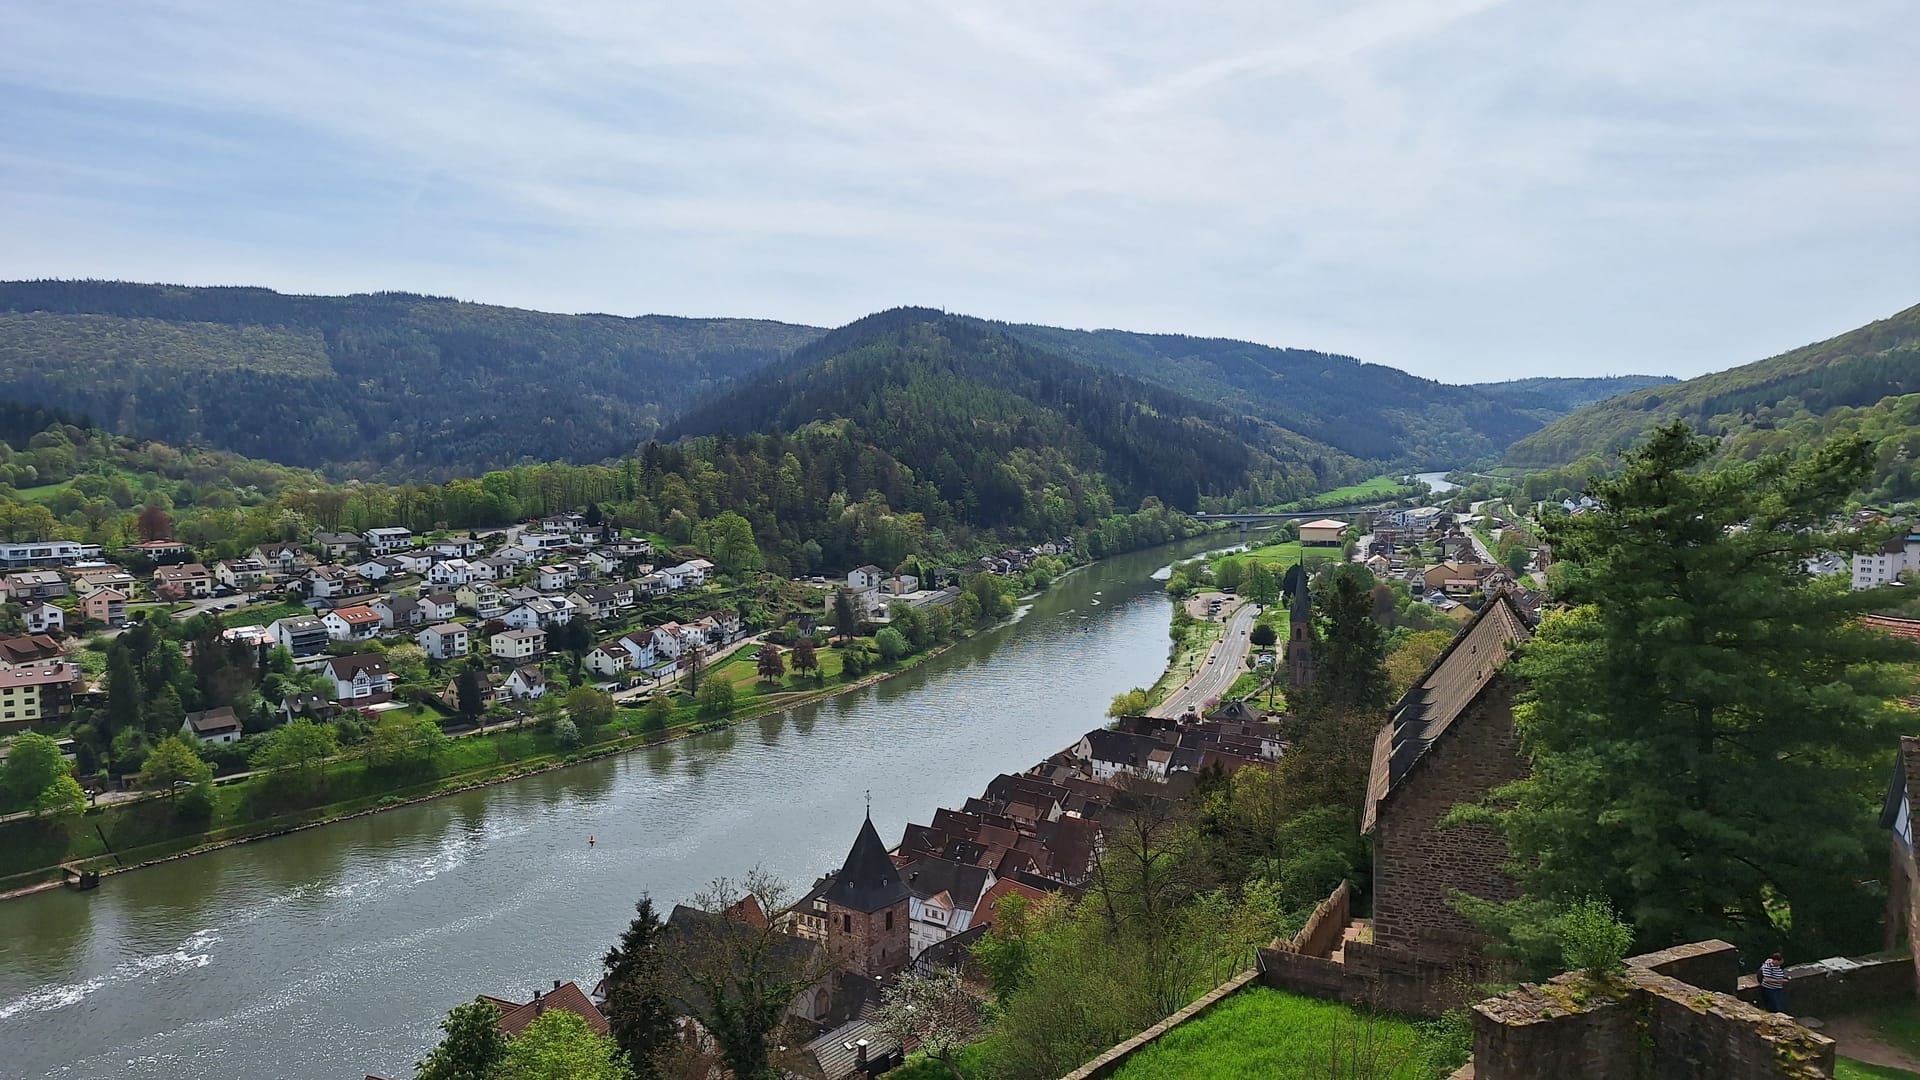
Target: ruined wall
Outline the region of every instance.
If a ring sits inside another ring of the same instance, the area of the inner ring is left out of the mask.
[[[1448,898],[1454,889],[1490,899],[1509,899],[1517,894],[1512,882],[1496,869],[1510,854],[1504,839],[1496,830],[1483,825],[1441,826],[1441,821],[1457,805],[1479,801],[1490,791],[1525,774],[1512,719],[1512,685],[1505,677],[1497,677],[1382,802],[1374,832],[1373,941],[1379,949],[1413,953],[1428,961],[1479,956],[1483,935],[1452,908]]]

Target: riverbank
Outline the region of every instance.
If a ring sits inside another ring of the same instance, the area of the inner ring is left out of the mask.
[[[850,682],[808,690],[783,691],[765,697],[723,718],[704,718],[671,725],[659,733],[636,733],[623,726],[615,737],[565,751],[538,751],[481,769],[470,769],[376,794],[363,794],[249,822],[116,851],[101,843],[99,851],[68,854],[54,862],[0,877],[0,902],[63,887],[66,866],[97,871],[104,878],[254,842],[276,838],[632,752],[654,748],[868,688],[908,672],[974,635],[970,635],[913,655]],[[104,834],[101,819],[168,809],[165,797],[125,803],[88,812],[81,820]],[[487,742],[539,737],[522,724],[461,737],[463,741]],[[365,766],[356,758],[345,763]]]

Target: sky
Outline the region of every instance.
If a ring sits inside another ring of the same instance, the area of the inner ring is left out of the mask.
[[[64,0],[0,4],[0,277],[91,277],[333,293],[396,289],[556,311],[751,316],[830,326],[906,303],[1013,321],[1223,336],[1353,355],[1447,381],[1638,372],[1693,376],[1830,336],[1920,302],[1920,29],[1908,0],[1689,0],[1268,0],[1244,3],[700,2],[465,0],[116,3]]]

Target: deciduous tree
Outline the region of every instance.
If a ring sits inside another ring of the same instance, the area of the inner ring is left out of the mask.
[[[770,641],[761,646],[756,665],[758,675],[763,682],[777,684],[784,676],[786,667],[785,660],[780,650]]]
[[[959,1051],[978,1037],[984,1024],[984,1002],[963,984],[958,969],[942,968],[926,973],[911,971],[900,974],[886,990],[875,1026],[904,1045],[916,1044],[923,1053],[944,1065],[955,1080],[966,1080],[956,1064]]]
[[[416,1063],[416,1080],[498,1080],[498,1071],[507,1054],[507,1042],[499,1026],[499,1010],[483,998],[454,1007],[440,1025],[445,1035],[424,1060]]]
[[[144,788],[172,790],[175,784],[184,781],[191,784],[207,783],[212,777],[211,766],[199,756],[194,745],[183,735],[177,734],[158,743],[149,754],[137,778],[137,783]]]

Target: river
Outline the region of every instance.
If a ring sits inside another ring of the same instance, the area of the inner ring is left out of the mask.
[[[402,1078],[438,1036],[436,1022],[449,1008],[482,992],[524,1000],[556,977],[592,985],[602,956],[644,891],[668,907],[716,878],[762,865],[799,889],[841,861],[858,828],[867,792],[883,839],[979,792],[997,772],[1022,770],[1101,724],[1111,696],[1157,679],[1167,659],[1167,604],[1153,571],[1210,546],[1204,538],[1107,560],[1064,577],[1007,625],[979,635],[905,674],[869,688],[716,733],[118,876],[91,893],[47,892],[0,905],[0,1078],[193,1077],[203,1080],[354,1080],[368,1073]]]
[[[1447,480],[1448,472],[1443,471],[1413,474],[1412,479],[1426,484],[1431,492],[1435,494],[1444,494],[1458,489],[1460,485]]]

